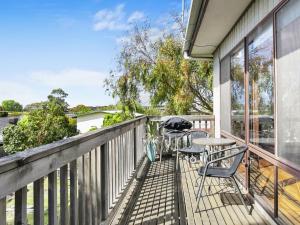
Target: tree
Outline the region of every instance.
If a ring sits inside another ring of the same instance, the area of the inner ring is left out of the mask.
[[[164,106],[168,114],[186,114],[193,109],[202,114],[211,114],[213,109],[212,104],[212,63],[200,61],[184,59],[182,52],[182,39],[184,27],[180,23],[178,31],[164,29],[163,35],[159,38],[154,39],[151,35],[152,29],[148,22],[144,24],[136,25],[133,30],[129,32],[129,41],[124,42],[122,49],[118,57],[118,67],[110,73],[110,77],[106,81],[106,86],[109,93],[114,97],[118,97],[123,106],[123,110],[127,109],[132,112],[136,111],[137,106],[140,102],[140,94],[144,92],[148,93],[150,97],[150,103],[152,107]],[[179,24],[179,19],[174,19]]]
[[[21,112],[23,108],[22,105],[14,100],[4,100],[2,103],[2,107],[4,111],[13,112]]]
[[[63,108],[64,112],[67,112],[68,110],[69,105],[66,101],[66,99],[68,95],[63,89],[59,88],[57,89],[53,89],[48,97],[48,101],[49,103],[53,103],[59,105]]]
[[[63,98],[68,95],[60,96],[59,98],[54,96],[47,99],[49,100],[43,104],[43,107],[31,111],[19,121],[17,125],[10,125],[3,130],[3,136],[4,150],[10,154],[27,149],[54,142],[73,135],[77,134],[76,124],[69,118],[65,114],[65,109],[66,103]]]

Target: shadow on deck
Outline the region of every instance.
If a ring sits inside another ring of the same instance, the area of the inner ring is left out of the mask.
[[[196,206],[196,200],[195,195],[197,188],[195,186],[198,176],[196,170],[200,164],[192,164],[191,166],[184,160],[180,160],[180,172],[176,173],[175,168],[175,162],[173,158],[166,158],[161,163],[158,161],[151,163],[145,176],[133,184],[124,201],[123,207],[114,219],[113,224],[128,224],[132,225],[153,224],[189,224],[196,225],[201,224],[206,225],[213,224],[217,224],[221,225],[226,224],[268,224],[258,212],[257,208],[253,208],[252,215],[248,215],[233,188],[226,182],[220,182],[216,179],[211,180],[207,178],[205,187],[206,191],[206,195],[203,200],[199,205],[200,211],[195,212]],[[208,192],[208,185],[211,184],[211,192]]]

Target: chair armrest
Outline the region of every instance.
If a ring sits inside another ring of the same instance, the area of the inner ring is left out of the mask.
[[[242,149],[237,152],[223,157],[209,161],[206,163],[206,166],[210,165],[210,164],[222,161],[227,159],[232,158],[240,154],[242,154],[246,151],[244,148]],[[227,149],[227,150],[231,150],[234,148],[229,148],[231,149]]]

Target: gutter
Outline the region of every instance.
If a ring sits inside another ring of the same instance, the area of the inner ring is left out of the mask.
[[[184,45],[184,57],[187,59],[212,59],[212,57],[198,56],[200,57],[191,57],[191,45],[192,47],[195,43],[196,38],[205,13],[209,0],[201,0],[203,1],[197,0],[193,0],[192,3],[190,11],[190,16],[186,33],[186,36],[185,45],[189,42],[188,47],[185,47]],[[192,33],[189,32],[189,28],[193,22],[194,21],[190,21],[191,19],[193,6],[197,11],[196,10],[195,14],[199,15],[197,16],[195,28],[191,31]],[[190,36],[191,36],[191,38],[187,38]]]

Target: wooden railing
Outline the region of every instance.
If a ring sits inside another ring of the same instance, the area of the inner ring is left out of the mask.
[[[10,199],[14,199],[13,207],[14,213],[14,224],[28,224],[29,216],[34,225],[48,224],[53,225],[82,225],[99,224],[103,221],[107,221],[119,202],[139,163],[145,157],[142,139],[145,134],[146,117],[141,117],[115,126],[80,135],[58,142],[22,152],[8,157],[0,158],[0,225],[12,224],[7,217],[7,203]],[[28,205],[30,191],[33,196],[33,205]]]
[[[0,158],[0,225],[21,224],[40,225],[44,224],[55,225],[97,225],[102,223],[109,224],[117,210],[138,168],[145,156],[143,141],[146,131],[145,126],[148,120],[155,121],[159,124],[161,120],[167,119],[169,117],[140,117],[112,127],[102,129],[73,137],[51,144],[28,150],[11,156]],[[180,116],[194,123],[192,128],[205,130],[214,135],[214,116]]]
[[[176,117],[180,117],[185,119],[189,121],[193,124],[193,129],[198,129],[206,131],[210,134],[211,137],[214,137],[215,133],[215,119],[214,115],[179,115]],[[152,116],[148,118],[152,121],[157,124],[157,129],[158,129],[160,122],[174,116]]]

